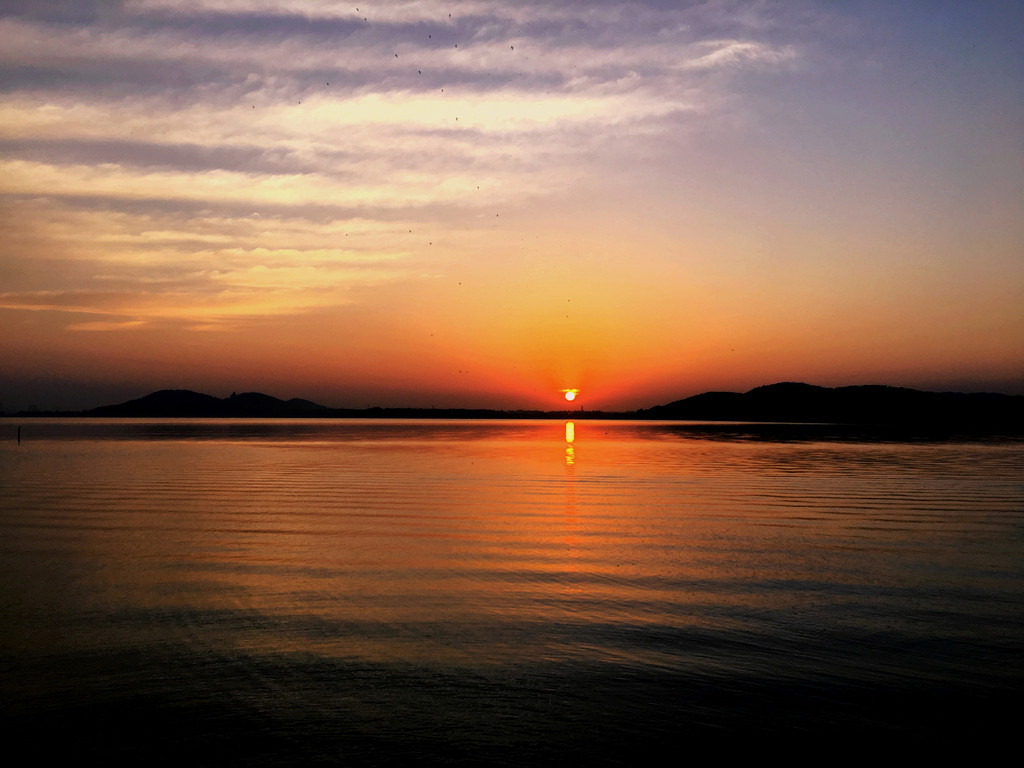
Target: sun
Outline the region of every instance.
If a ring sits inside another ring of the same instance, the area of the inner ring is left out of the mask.
[[[578,391],[577,389],[566,389],[568,390],[563,390],[565,394],[565,399],[571,402],[576,398]]]

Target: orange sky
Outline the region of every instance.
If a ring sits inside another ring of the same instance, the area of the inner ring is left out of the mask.
[[[328,404],[561,408],[564,388],[580,388],[579,405],[594,409],[645,407],[711,389],[743,390],[780,380],[1024,392],[1024,54],[1010,32],[1024,21],[1020,10],[1000,4],[710,4],[616,3],[560,4],[384,2],[355,11],[333,2],[141,1],[68,12],[44,2],[0,14],[0,218],[0,405],[10,409],[88,407],[174,386],[222,395],[251,389]]]

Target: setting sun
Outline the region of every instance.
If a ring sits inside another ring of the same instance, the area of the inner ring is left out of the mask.
[[[603,0],[582,16],[574,3],[478,0],[442,11],[437,3],[384,0],[360,11],[322,0],[143,0],[103,4],[104,13],[79,12],[72,3],[24,0],[0,5],[0,220],[7,247],[0,250],[0,410],[77,410],[164,390],[272,392],[333,407],[633,411],[709,391],[742,392],[777,381],[1024,393],[1022,128],[1019,39],[1024,3],[945,3],[941,14],[874,0],[856,13],[837,3],[717,4]]]

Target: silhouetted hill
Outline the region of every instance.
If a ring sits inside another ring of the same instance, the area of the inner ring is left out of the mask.
[[[310,401],[296,398],[286,401],[260,393],[250,392],[251,393],[234,394],[222,401],[226,407],[226,415],[241,417],[299,416],[310,415],[317,415],[329,409]]]
[[[90,415],[120,417],[165,417],[189,415],[197,417],[216,416],[221,406],[222,400],[212,396],[187,390],[161,390],[137,399],[114,405],[103,406],[85,412]]]
[[[104,406],[87,411],[86,415],[110,417],[268,417],[321,415],[328,411],[325,407],[306,400],[296,399],[286,401],[260,393],[233,394],[226,399],[187,390],[161,390],[137,399],[114,405]]]
[[[966,394],[928,392],[905,388],[876,385],[829,388],[800,383],[786,382],[758,387],[745,393],[710,392],[637,412],[640,418],[728,421],[795,422],[819,422],[880,425],[953,426],[1005,427],[1019,429],[1024,427],[1024,397],[985,393]]]

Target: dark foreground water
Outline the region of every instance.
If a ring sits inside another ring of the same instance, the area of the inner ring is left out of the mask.
[[[97,421],[4,420],[0,422],[0,710],[7,750],[28,747],[32,758],[100,759],[115,763],[239,765],[492,763],[514,765],[688,762],[739,752],[821,761],[860,754],[961,754],[982,760],[1017,742],[1024,675],[1024,441],[871,442],[832,431],[609,422]]]

